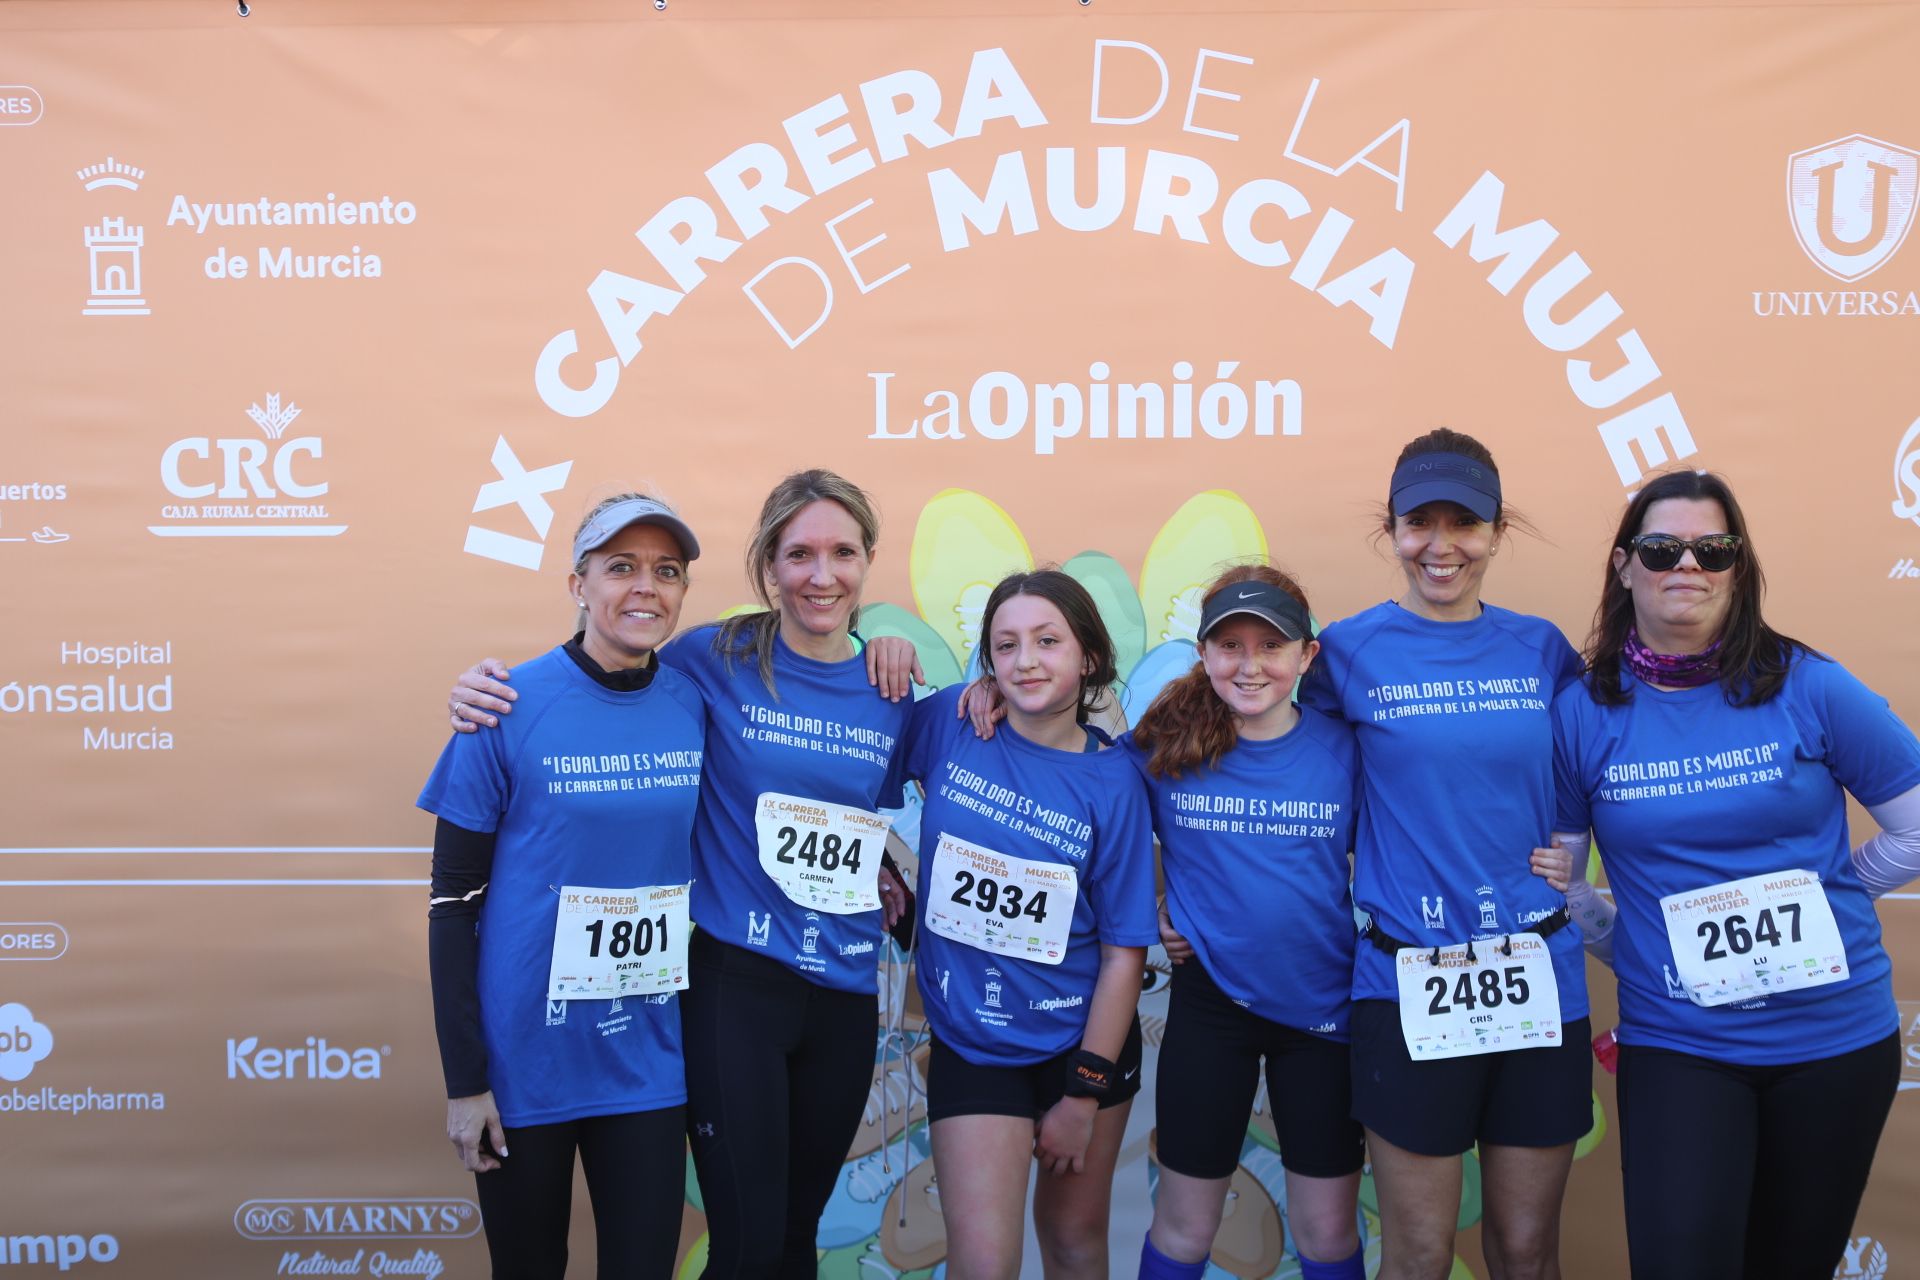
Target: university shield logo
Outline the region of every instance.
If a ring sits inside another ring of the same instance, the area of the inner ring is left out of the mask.
[[[1900,248],[1914,221],[1917,181],[1920,177],[1920,153],[1858,133],[1792,154],[1788,167],[1788,201],[1791,223],[1802,248],[1820,269],[1845,282],[1858,280],[1878,269]]]

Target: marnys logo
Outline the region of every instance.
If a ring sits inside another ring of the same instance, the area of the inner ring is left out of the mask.
[[[162,537],[331,537],[346,532],[345,524],[328,524],[328,508],[309,501],[327,496],[330,483],[313,475],[313,466],[325,456],[319,435],[285,438],[286,431],[302,413],[300,407],[274,393],[267,396],[265,407],[254,402],[246,412],[264,438],[190,436],[174,441],[162,452],[160,470],[163,484],[173,497],[189,501],[162,506],[161,517],[170,523],[149,527],[149,532]],[[209,497],[235,501],[210,504]]]
[[[347,1048],[331,1045],[322,1037],[307,1036],[303,1046],[260,1047],[259,1037],[249,1036],[241,1040],[227,1039],[226,1044],[226,1074],[228,1079],[267,1080],[365,1080],[381,1078],[383,1059],[391,1054],[391,1046]]]
[[[254,1240],[396,1240],[468,1238],[478,1233],[481,1223],[477,1207],[469,1200],[454,1198],[340,1198],[332,1199],[258,1199],[246,1201],[235,1211],[234,1224],[239,1235]]]
[[[0,1080],[18,1082],[27,1078],[35,1066],[49,1055],[53,1046],[53,1035],[46,1025],[35,1020],[31,1010],[23,1004],[14,1002],[0,1005]]]

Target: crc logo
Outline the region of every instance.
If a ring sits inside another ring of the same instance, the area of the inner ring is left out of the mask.
[[[1833,1273],[1836,1280],[1880,1280],[1888,1274],[1889,1258],[1884,1244],[1869,1236],[1849,1237],[1844,1249],[1842,1260]]]
[[[54,1041],[50,1029],[43,1023],[36,1021],[29,1007],[15,1001],[0,1006],[0,1080],[18,1082],[27,1078],[35,1066],[50,1054]]]
[[[467,1238],[479,1233],[481,1222],[476,1204],[459,1198],[338,1198],[334,1199],[261,1199],[245,1201],[235,1212],[234,1225],[239,1235],[253,1240],[406,1240]]]
[[[283,1047],[260,1047],[259,1037],[249,1036],[241,1040],[227,1039],[226,1044],[226,1074],[228,1079],[267,1080],[365,1080],[381,1078],[383,1059],[391,1054],[390,1046],[347,1049],[329,1044],[323,1037],[306,1037],[303,1045]]]
[[[255,402],[246,412],[262,436],[217,437],[195,436],[174,440],[160,455],[161,484],[176,501],[163,506],[160,516],[168,523],[148,528],[158,536],[337,536],[346,526],[319,523],[330,518],[326,506],[315,501],[327,497],[330,486],[316,465],[325,457],[324,444],[318,434],[287,438],[285,433],[303,411],[276,393],[267,396],[265,408]]]
[[[1914,222],[1917,180],[1920,176],[1920,153],[1858,133],[1792,154],[1788,164],[1788,201],[1790,221],[1801,247],[1821,270],[1846,283],[1861,279],[1885,264],[1901,246]]]

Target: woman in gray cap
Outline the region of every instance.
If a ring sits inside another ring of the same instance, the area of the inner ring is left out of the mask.
[[[679,1232],[686,1099],[678,993],[688,985],[690,849],[705,736],[704,702],[691,680],[658,662],[654,652],[675,630],[698,540],[670,507],[632,493],[599,504],[577,530],[568,589],[580,622],[573,638],[517,668],[523,711],[496,734],[452,737],[417,802],[436,816],[428,940],[436,1021],[448,1097],[448,1135],[475,1180],[495,1277],[556,1277],[564,1274],[576,1151],[594,1204],[599,1275],[667,1277]]]
[[[851,632],[878,541],[879,517],[868,495],[836,473],[815,469],[787,476],[768,494],[747,545],[748,578],[768,609],[697,630],[659,654],[666,667],[690,681],[704,703],[706,738],[692,839],[694,923],[688,992],[681,1000],[687,1067],[687,1128],[708,1219],[708,1277],[814,1276],[818,1223],[858,1128],[872,1079],[878,1028],[876,969],[889,928],[909,905],[898,876],[881,871],[888,822],[877,811],[903,804],[896,750],[913,704],[898,699],[913,652],[904,640],[876,641],[864,655]],[[462,676],[453,696],[463,718],[505,726],[510,692],[499,664],[490,660]],[[869,657],[886,645],[895,652],[880,695],[869,686]]]

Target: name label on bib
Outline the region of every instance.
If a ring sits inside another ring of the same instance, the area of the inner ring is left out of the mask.
[[[1850,972],[1838,927],[1819,877],[1805,870],[1791,869],[1722,883],[1661,898],[1661,908],[1681,985],[1692,1004],[1712,1007],[1846,980]]]
[[[690,925],[688,905],[690,884],[633,888],[608,888],[568,885],[560,886],[547,1000],[604,999],[684,990],[688,987],[687,952]]]
[[[1079,886],[1076,869],[1061,863],[1023,859],[989,850],[942,832],[938,838],[924,911],[926,926],[939,935],[985,951],[1054,966],[1064,960]]]
[[[759,795],[754,813],[760,867],[790,900],[810,910],[836,914],[852,914],[879,909],[878,872],[891,820],[870,811],[768,791]]]
[[[1562,1041],[1561,1013],[1551,956],[1544,940],[1534,933],[1518,933],[1506,937],[1437,948],[1431,948],[1407,947],[1395,955],[1403,1036],[1412,1060],[1423,1061],[1561,1045]]]

